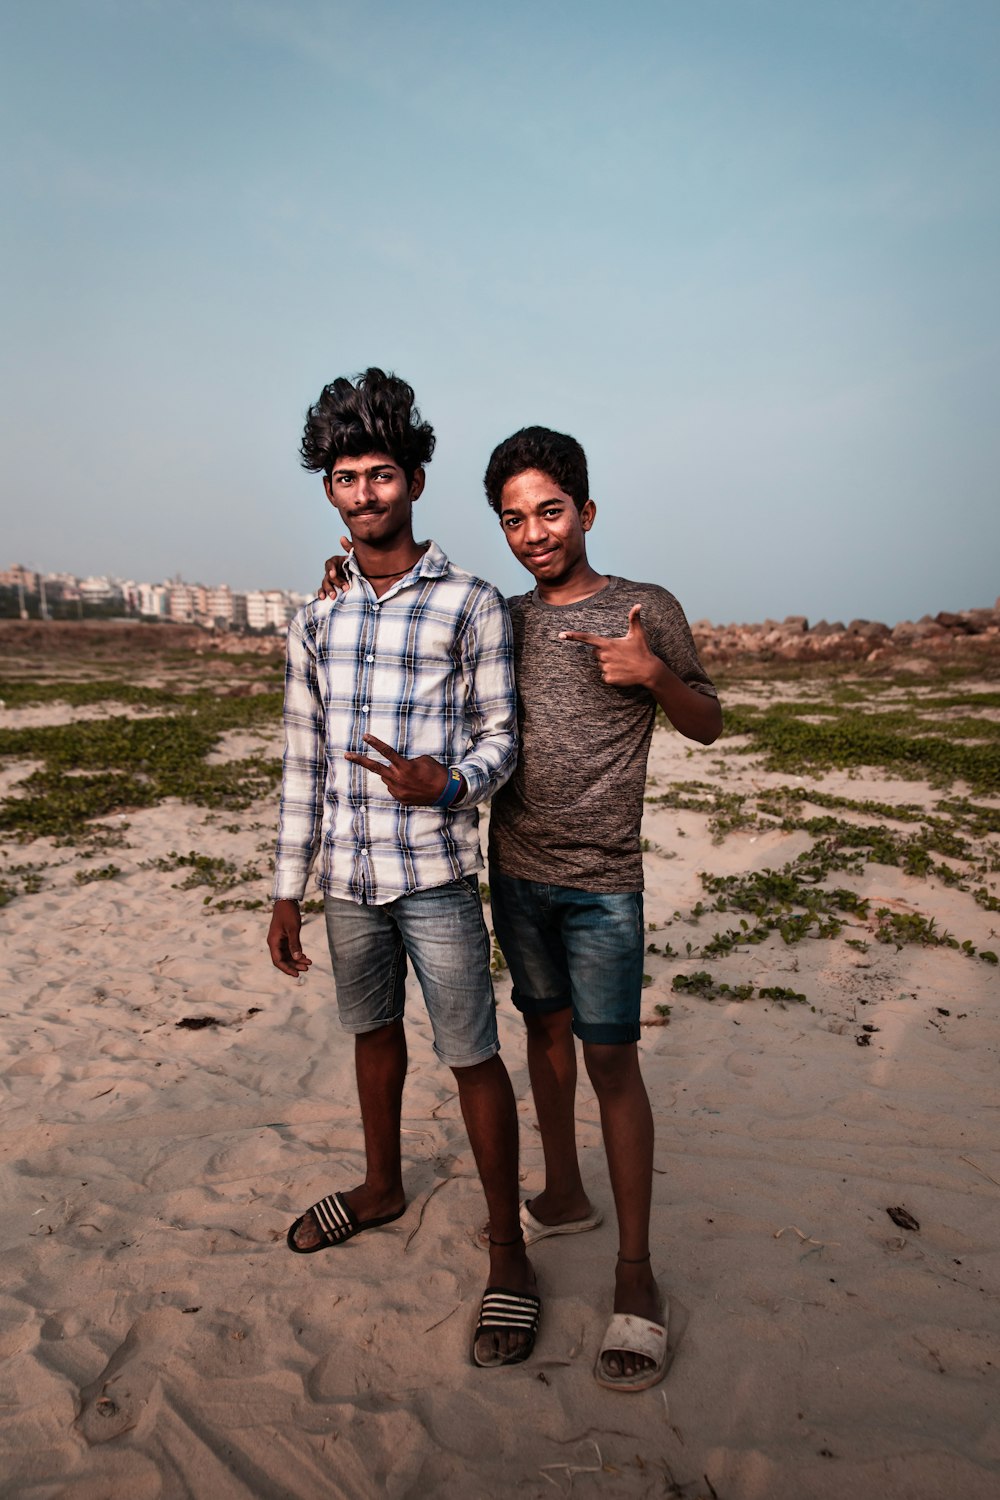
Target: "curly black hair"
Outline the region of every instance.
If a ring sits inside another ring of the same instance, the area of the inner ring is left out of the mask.
[[[539,470],[556,483],[581,511],[590,496],[586,454],[578,441],[571,436],[538,425],[521,429],[496,447],[491,456],[484,478],[487,499],[492,508],[500,515],[504,484],[529,468]]]
[[[352,380],[342,377],[325,386],[317,402],[308,410],[300,451],[303,468],[329,476],[339,457],[358,457],[371,452],[387,453],[403,470],[410,481],[416,469],[430,462],[436,441],[432,426],[424,421],[415,405],[415,390],[399,377],[372,366]]]

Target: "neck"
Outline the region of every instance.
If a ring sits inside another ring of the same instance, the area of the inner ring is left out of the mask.
[[[355,561],[359,569],[369,580],[376,593],[383,593],[415,565],[426,550],[427,543],[418,544],[410,532],[406,537],[395,539],[383,549],[353,539]]]
[[[609,577],[597,572],[585,557],[570,573],[559,579],[544,583],[539,581],[536,586],[537,593],[542,602],[558,605],[571,604],[586,599],[607,586]]]

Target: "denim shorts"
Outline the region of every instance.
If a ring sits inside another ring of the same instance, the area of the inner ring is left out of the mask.
[[[482,915],[477,878],[472,875],[435,888],[414,891],[383,905],[363,905],[327,895],[323,902],[341,1024],[351,1034],[367,1033],[402,1019],[408,956],[421,987],[432,1028],[436,1056],[450,1068],[472,1067],[499,1052],[495,1002],[490,971],[490,940]]]
[[[525,1015],[553,1012],[572,1007],[572,1031],[585,1042],[601,1044],[626,1044],[639,1040],[644,947],[643,893],[603,894],[509,877],[492,866],[489,874],[494,931],[512,974],[514,1006]]]

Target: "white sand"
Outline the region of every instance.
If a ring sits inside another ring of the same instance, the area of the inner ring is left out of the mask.
[[[42,890],[0,910],[5,989],[0,1047],[4,1279],[0,1323],[3,1495],[41,1499],[303,1497],[595,1496],[736,1500],[993,1500],[999,1493],[1000,1112],[997,1107],[998,971],[953,950],[773,940],[717,962],[649,956],[644,1015],[671,1004],[670,1024],[648,1025],[641,1046],[658,1128],[653,1263],[670,1301],[673,1364],[663,1385],[637,1398],[601,1391],[592,1380],[617,1244],[594,1098],[584,1082],[578,1111],[586,1179],[607,1220],[595,1234],[544,1242],[533,1251],[545,1306],[535,1358],[507,1372],[475,1371],[468,1350],[487,1260],[473,1241],[484,1208],[449,1074],[434,1061],[419,994],[412,994],[403,1149],[410,1209],[396,1225],[315,1257],[292,1257],[283,1246],[289,1220],[322,1193],[358,1182],[362,1161],[350,1046],[337,1026],[320,918],[305,928],[314,971],[298,984],[273,971],[264,948],[265,911],[206,915],[204,888],[177,890],[186,873],[139,869],[140,860],[192,849],[267,869],[275,807],[215,816],[176,803],[130,816],[129,846],[84,862],[74,849],[4,845],[0,867],[49,859]],[[702,814],[650,807],[646,822],[650,941],[699,944],[734,916],[671,921],[704,895],[696,874],[780,865],[809,841],[800,833],[734,833],[713,847]],[[921,911],[977,946],[998,948],[999,920],[961,893],[874,865],[838,880],[882,903]],[[520,1100],[525,1190],[542,1182],[520,1027],[504,979],[498,985],[504,1054]],[[671,976],[701,967],[732,983],[779,984],[807,993],[809,1004],[707,1002],[670,992]],[[717,780],[718,749],[696,750],[658,730],[651,765],[659,790],[675,779]],[[823,783],[853,795],[915,801],[927,788],[839,776]],[[727,752],[726,787],[788,783]],[[114,862],[119,877],[79,886],[76,872]],[[918,1233],[898,1229],[885,1210],[901,1204],[921,1222]],[[224,1024],[187,1032],[176,1021],[207,1014]],[[267,895],[263,879],[225,895]]]

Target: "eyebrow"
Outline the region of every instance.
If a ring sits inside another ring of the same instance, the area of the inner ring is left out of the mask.
[[[519,508],[509,507],[504,507],[500,513],[501,518],[508,516],[518,516],[530,510],[537,511],[552,505],[566,505],[567,497],[556,495],[527,505]]]
[[[365,470],[339,464],[331,470],[331,474],[341,474],[354,476],[359,474],[370,475],[389,468],[396,469],[401,467],[390,460],[371,466]]]

